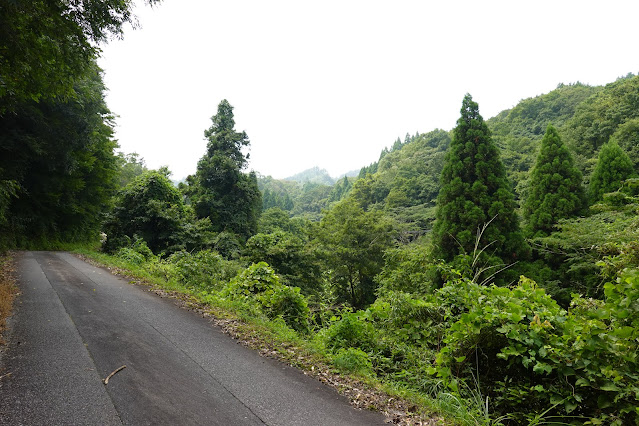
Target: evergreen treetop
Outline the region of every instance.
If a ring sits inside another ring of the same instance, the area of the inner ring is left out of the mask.
[[[527,234],[541,236],[549,235],[554,229],[555,224],[561,219],[577,216],[582,212],[585,206],[585,195],[582,185],[582,174],[574,164],[573,158],[568,149],[563,143],[558,132],[552,125],[548,125],[546,132],[542,140],[539,154],[531,173],[529,194],[525,202],[523,211],[527,226]]]
[[[211,127],[204,132],[205,137],[208,141],[207,148],[208,157],[223,156],[233,161],[235,169],[239,171],[245,168],[249,155],[245,156],[242,152],[242,148],[251,144],[245,131],[239,132],[235,132],[235,124],[233,108],[225,98],[218,106],[217,114],[211,118],[212,122]]]
[[[591,205],[603,199],[603,194],[616,191],[621,187],[622,182],[631,177],[634,173],[634,166],[632,161],[615,140],[611,139],[609,142],[603,145],[599,153],[597,163],[590,180],[588,194],[588,199]]]
[[[490,222],[490,226],[484,231],[481,247],[488,246],[487,252],[495,254],[507,263],[526,256],[529,252],[520,230],[518,218],[515,212],[516,206],[512,189],[507,179],[505,170],[496,147],[492,140],[488,127],[479,113],[478,105],[468,93],[464,98],[461,111],[446,158],[440,181],[441,188],[437,201],[436,223],[433,229],[436,255],[450,262],[456,255],[473,253],[478,232],[484,225]]]

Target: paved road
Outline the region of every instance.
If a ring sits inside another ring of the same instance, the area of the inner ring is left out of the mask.
[[[0,392],[0,424],[7,425],[363,425],[384,424],[384,418],[377,413],[355,410],[333,390],[285,365],[262,357],[235,342],[200,316],[179,308],[172,303],[80,260],[68,253],[48,252],[27,252],[19,255],[19,286],[22,293],[17,300],[7,348],[0,358]],[[127,365],[104,386],[101,380],[121,365]]]

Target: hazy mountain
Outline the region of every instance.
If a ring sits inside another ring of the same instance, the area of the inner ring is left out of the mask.
[[[291,181],[295,181],[301,183],[315,183],[327,185],[332,185],[335,183],[335,179],[332,178],[325,169],[321,169],[318,167],[311,168],[284,179],[283,180]]]

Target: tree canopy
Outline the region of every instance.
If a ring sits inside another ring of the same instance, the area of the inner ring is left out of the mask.
[[[113,152],[117,145],[112,138],[111,115],[104,101],[104,88],[99,68],[93,62],[89,73],[74,82],[73,89],[74,100],[51,99],[39,102],[27,101],[16,104],[13,113],[0,115],[0,182],[1,192],[8,195],[0,198],[7,220],[2,235],[12,241],[6,242],[11,246],[23,246],[31,241],[77,240],[97,236],[103,212],[110,206],[117,173],[117,162]]]
[[[15,1],[1,0],[0,5],[0,114],[14,111],[21,102],[61,97],[70,98],[74,96],[74,83],[89,71],[99,51],[98,44],[113,36],[121,36],[124,23],[136,23],[132,10],[134,3],[130,0],[19,0]],[[145,0],[147,4],[156,4],[161,0]]]
[[[520,101],[515,107],[503,111],[487,121],[494,141],[500,150],[503,162],[509,176],[510,181],[514,183],[517,198],[524,201],[527,197],[528,181],[528,175],[535,163],[537,152],[548,125],[552,123],[560,132],[570,122],[579,106],[592,96],[602,90],[602,86],[593,87],[578,82],[570,85],[561,84],[554,90],[548,93]]]
[[[346,301],[353,307],[361,308],[373,302],[375,297],[376,284],[374,278],[382,269],[384,251],[390,247],[397,230],[393,222],[379,211],[365,212],[354,199],[345,199],[335,205],[322,219],[318,237],[327,250],[327,259],[332,271],[331,279],[337,293],[342,301]]]
[[[105,231],[107,235],[106,250],[114,250],[127,245],[137,238],[143,239],[151,250],[157,254],[181,243],[181,231],[186,220],[185,207],[182,200],[182,196],[165,175],[157,171],[151,170],[144,173],[136,178],[119,192],[114,209],[105,225]]]
[[[122,35],[125,23],[136,25],[132,0],[0,0],[0,228],[0,246],[49,246],[57,241],[81,240],[97,236],[103,213],[110,207],[119,163],[113,152],[117,145],[112,137],[113,116],[106,106],[101,72],[96,63],[100,43]],[[149,5],[157,4],[160,0],[144,0]]]
[[[639,118],[639,76],[629,75],[605,86],[595,94],[585,100],[576,108],[575,113],[566,124],[563,134],[565,134],[567,143],[576,154],[580,168],[587,176],[594,168],[598,153],[602,145],[608,142],[614,134],[620,146],[629,154],[633,155],[632,160],[637,162],[635,155],[639,155],[636,144],[639,137],[637,122]]]

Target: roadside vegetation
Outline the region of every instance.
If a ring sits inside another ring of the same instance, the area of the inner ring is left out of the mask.
[[[242,344],[258,351],[261,355],[279,360],[302,370],[307,374],[336,389],[351,400],[351,404],[357,408],[381,411],[393,420],[393,424],[436,424],[451,423],[441,418],[439,404],[445,404],[451,418],[460,418],[459,424],[476,424],[473,417],[480,414],[469,409],[464,401],[456,399],[437,401],[406,388],[383,382],[372,375],[366,363],[363,369],[360,364],[362,355],[355,354],[354,359],[348,354],[337,357],[326,346],[323,340],[310,325],[311,314],[304,298],[294,289],[284,289],[271,269],[262,264],[243,271],[243,279],[236,279],[232,282],[217,283],[218,292],[192,275],[194,270],[207,269],[207,261],[200,255],[198,261],[190,257],[181,262],[163,261],[157,257],[141,263],[136,255],[121,253],[115,256],[102,253],[91,246],[68,247],[82,258],[100,266],[108,268],[111,272],[128,280],[131,284],[149,286],[150,290],[161,296],[174,299],[176,304],[210,318],[214,324]],[[250,297],[245,290],[252,287],[260,287],[271,294],[270,300],[278,298],[272,296],[273,284],[282,293],[286,293],[299,303],[290,307],[265,305],[265,297]],[[273,315],[282,310],[289,314],[285,317]],[[244,288],[239,293],[243,293],[238,298],[238,287]],[[451,414],[457,409],[463,415]],[[220,266],[217,260],[212,262],[216,267]]]
[[[456,128],[409,135],[382,152],[378,161],[362,168],[359,175],[330,180],[318,168],[296,176],[303,182],[281,181],[246,170],[249,135],[235,129],[232,104],[221,100],[204,134],[208,144],[194,174],[175,187],[168,167],[149,171],[138,154],[117,153],[113,133],[113,114],[108,110],[94,44],[121,32],[121,25],[132,20],[128,4],[86,2],[86,8],[74,8],[35,32],[30,23],[43,13],[51,14],[44,2],[9,4],[0,19],[12,32],[0,41],[0,79],[9,83],[0,90],[0,250],[83,247],[79,252],[132,278],[156,285],[158,293],[173,295],[186,306],[214,316],[227,331],[270,356],[277,356],[347,393],[356,406],[381,408],[397,421],[495,425],[582,424],[626,425],[639,423],[639,77],[631,74],[605,86],[560,85],[550,93],[525,100],[485,122],[470,94],[464,97]],[[3,259],[2,274],[8,276],[11,264]],[[33,64],[52,62],[57,66],[44,69]],[[2,295],[3,310],[12,296]],[[37,68],[44,74],[26,73]]]

